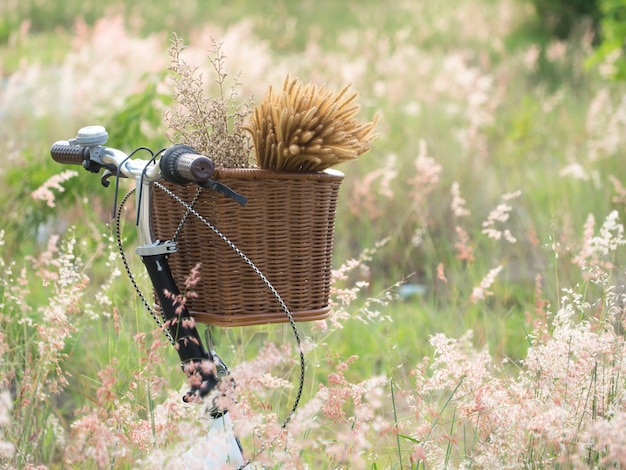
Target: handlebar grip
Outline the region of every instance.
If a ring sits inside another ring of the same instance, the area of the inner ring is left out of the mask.
[[[90,152],[88,148],[77,145],[70,145],[68,141],[58,141],[51,146],[51,157],[57,162],[63,164],[71,164],[82,165],[84,160],[88,160],[89,158],[88,152]]]
[[[164,153],[160,161],[161,172],[164,179],[172,183],[183,185],[193,182],[205,182],[209,180],[213,173],[214,169],[214,164],[212,160],[205,156],[199,154],[191,147],[179,144],[168,148]]]

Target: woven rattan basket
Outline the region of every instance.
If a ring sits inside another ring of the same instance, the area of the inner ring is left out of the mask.
[[[239,248],[265,276],[286,304],[295,321],[319,320],[328,316],[334,224],[339,187],[345,175],[335,170],[312,173],[278,172],[254,169],[216,169],[213,178],[248,198],[245,207],[213,190],[204,189],[194,208]],[[192,316],[199,322],[222,326],[239,326],[283,322],[288,321],[288,317],[272,292],[240,255],[196,217],[192,215],[187,219],[177,240],[178,251],[169,257],[171,269],[178,285],[182,286],[194,266],[201,262],[200,281],[193,290],[198,296],[189,298],[187,305]],[[161,240],[172,239],[186,209],[163,190],[155,189],[153,218],[155,234]],[[196,194],[196,186],[166,186],[189,204]]]

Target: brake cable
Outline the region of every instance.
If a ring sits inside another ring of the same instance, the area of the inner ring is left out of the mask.
[[[163,320],[157,315],[152,307],[143,294],[135,279],[127,259],[123,246],[121,234],[121,214],[126,202],[135,191],[136,189],[132,188],[124,197],[120,203],[115,219],[116,221],[116,238],[118,249],[126,271],[137,294],[145,307],[158,326],[164,333],[170,343],[174,346],[176,343],[169,331],[165,326]]]

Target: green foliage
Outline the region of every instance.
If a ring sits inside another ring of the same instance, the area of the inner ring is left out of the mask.
[[[596,27],[600,16],[600,9],[599,2],[602,0],[530,0],[534,7],[540,24],[548,33],[558,38],[563,39],[568,38],[582,20],[586,19],[591,20],[592,24]]]
[[[617,80],[626,80],[626,61],[624,54],[626,47],[626,1],[622,0],[600,0],[602,16],[600,21],[601,31],[601,42],[594,53],[587,62],[587,66],[595,66],[604,65],[604,73],[609,76]]]
[[[167,145],[167,140],[163,132],[163,109],[172,103],[172,99],[170,95],[160,92],[158,88],[165,75],[147,81],[143,90],[127,97],[121,108],[111,115],[108,122],[105,126],[109,135],[107,145],[111,147],[130,150],[139,147],[147,147],[155,151]]]

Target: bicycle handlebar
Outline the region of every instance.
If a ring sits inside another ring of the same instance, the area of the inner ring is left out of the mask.
[[[53,144],[51,148],[51,155],[54,161],[63,164],[71,164],[82,165],[84,161],[89,159],[89,149],[78,145],[70,145],[68,141],[60,141]]]
[[[185,145],[175,145],[167,149],[164,153],[159,163],[161,170],[161,174],[165,180],[172,183],[184,185],[190,182],[196,182],[200,183],[208,181],[213,173],[214,169],[214,164],[212,160],[202,155],[197,154],[193,148]]]
[[[164,151],[158,165],[152,166],[152,160],[129,159],[125,153],[119,150],[103,146],[109,136],[102,126],[89,126],[80,130],[76,138],[68,141],[59,141],[53,144],[50,151],[53,160],[62,164],[81,165],[86,169],[96,173],[103,167],[113,173],[119,171],[122,176],[137,178],[147,178],[151,181],[162,179],[175,184],[184,185],[192,182],[199,183],[205,183],[210,180],[214,170],[214,163],[210,158],[199,154],[193,148],[186,145],[174,145]]]

